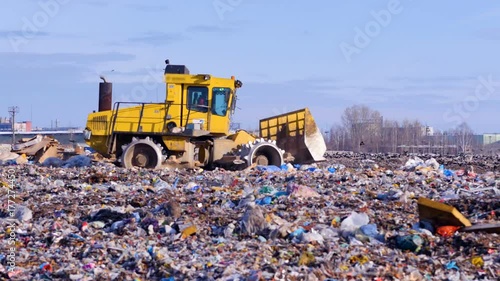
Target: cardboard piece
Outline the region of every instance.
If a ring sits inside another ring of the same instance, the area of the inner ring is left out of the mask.
[[[452,206],[431,200],[426,198],[420,197],[418,201],[418,207],[419,217],[421,221],[426,221],[430,223],[435,227],[444,226],[454,226],[467,227],[472,226],[471,222],[460,213],[457,209]]]
[[[39,162],[37,163],[43,163],[47,158],[52,157],[58,157],[58,148],[54,146],[49,146],[37,161]]]
[[[17,144],[13,146],[12,152],[15,152],[19,154],[23,154],[30,157],[30,160],[33,160],[34,162],[43,163],[47,158],[52,157],[56,157],[61,158],[59,146],[59,142],[52,137],[38,135],[30,139],[23,139]]]

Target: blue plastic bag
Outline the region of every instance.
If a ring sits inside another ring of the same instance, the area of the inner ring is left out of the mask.
[[[70,158],[63,164],[63,168],[85,167],[87,167],[91,166],[91,160],[89,157],[81,155],[77,155]]]
[[[257,199],[256,202],[259,205],[266,205],[271,204],[272,200],[272,197],[268,196],[265,197],[261,199]]]
[[[378,235],[377,227],[376,224],[368,224],[360,227],[361,232],[365,235],[371,237],[376,237],[376,235]]]
[[[280,191],[278,192],[277,192],[273,195],[276,197],[284,196],[288,196],[289,194],[288,192],[284,191]]]
[[[459,267],[457,266],[455,261],[451,261],[447,263],[445,267],[445,268],[449,270],[450,269],[454,269],[459,270]]]
[[[63,160],[60,159],[56,157],[50,157],[46,159],[45,159],[43,163],[42,164],[43,167],[60,167],[64,164]]]
[[[288,235],[291,237],[298,237],[304,233],[306,231],[302,228],[299,228]]]
[[[262,171],[273,172],[277,172],[281,171],[281,168],[273,165],[266,166],[262,166],[260,165],[256,167],[258,169],[256,170]]]

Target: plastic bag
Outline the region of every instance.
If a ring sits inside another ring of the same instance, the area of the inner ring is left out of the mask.
[[[256,166],[257,170],[261,171],[272,172],[278,172],[282,170],[281,168],[273,165],[268,165],[270,166]]]
[[[413,252],[418,252],[421,248],[423,246],[424,242],[423,238],[418,235],[409,235],[405,236],[400,236],[396,237],[396,245],[399,249],[404,250],[409,250]]]
[[[363,213],[352,212],[346,219],[342,221],[340,229],[344,231],[349,231],[353,232],[360,228],[361,226],[366,225],[369,223],[369,219],[367,215]]]
[[[253,206],[249,205],[247,209],[242,218],[240,222],[241,232],[248,235],[257,234],[259,233],[267,227],[267,223],[264,217],[262,210],[257,206]]]
[[[460,227],[456,226],[440,226],[442,227],[438,227],[436,232],[443,237],[452,237],[454,234]]]
[[[301,185],[292,184],[287,186],[287,193],[292,194],[297,197],[303,198],[320,197],[320,195],[313,189],[307,186]]]
[[[76,155],[78,156],[74,156],[68,159],[63,165],[64,168],[85,167],[87,167],[91,166],[91,160],[89,157],[81,155]]]
[[[360,231],[365,235],[371,237],[376,237],[378,234],[377,228],[376,224],[367,224],[360,227]]]
[[[261,199],[257,199],[256,202],[259,205],[267,205],[271,204],[272,200],[272,197],[268,196],[265,197]]]
[[[62,160],[56,157],[50,157],[46,159],[45,159],[43,163],[42,164],[43,167],[60,167],[65,163]]]

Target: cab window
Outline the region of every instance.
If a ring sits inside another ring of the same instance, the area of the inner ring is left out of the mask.
[[[208,112],[208,88],[204,87],[195,86],[191,86],[189,87],[188,88],[188,109],[195,111],[202,112]]]
[[[228,101],[230,96],[231,90],[230,88],[213,88],[212,91],[212,108],[211,110],[212,114],[220,116],[226,116],[226,115],[228,108]]]

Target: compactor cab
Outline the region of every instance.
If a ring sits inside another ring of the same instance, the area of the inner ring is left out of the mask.
[[[164,76],[166,87],[165,101],[157,103],[117,101],[111,107],[112,93],[112,85],[104,79],[99,88],[99,111],[89,114],[84,134],[87,144],[106,157],[114,158],[124,167],[158,168],[164,165],[180,167],[202,167],[207,168],[217,166],[235,169],[255,164],[260,165],[282,165],[286,159],[297,159],[303,162],[321,161],[326,148],[322,135],[307,108],[297,111],[261,120],[259,137],[242,130],[230,134],[230,123],[236,107],[237,92],[243,83],[234,77],[226,78],[215,77],[209,74],[191,74],[185,65],[171,65],[167,59]],[[286,155],[284,149],[290,152]]]

